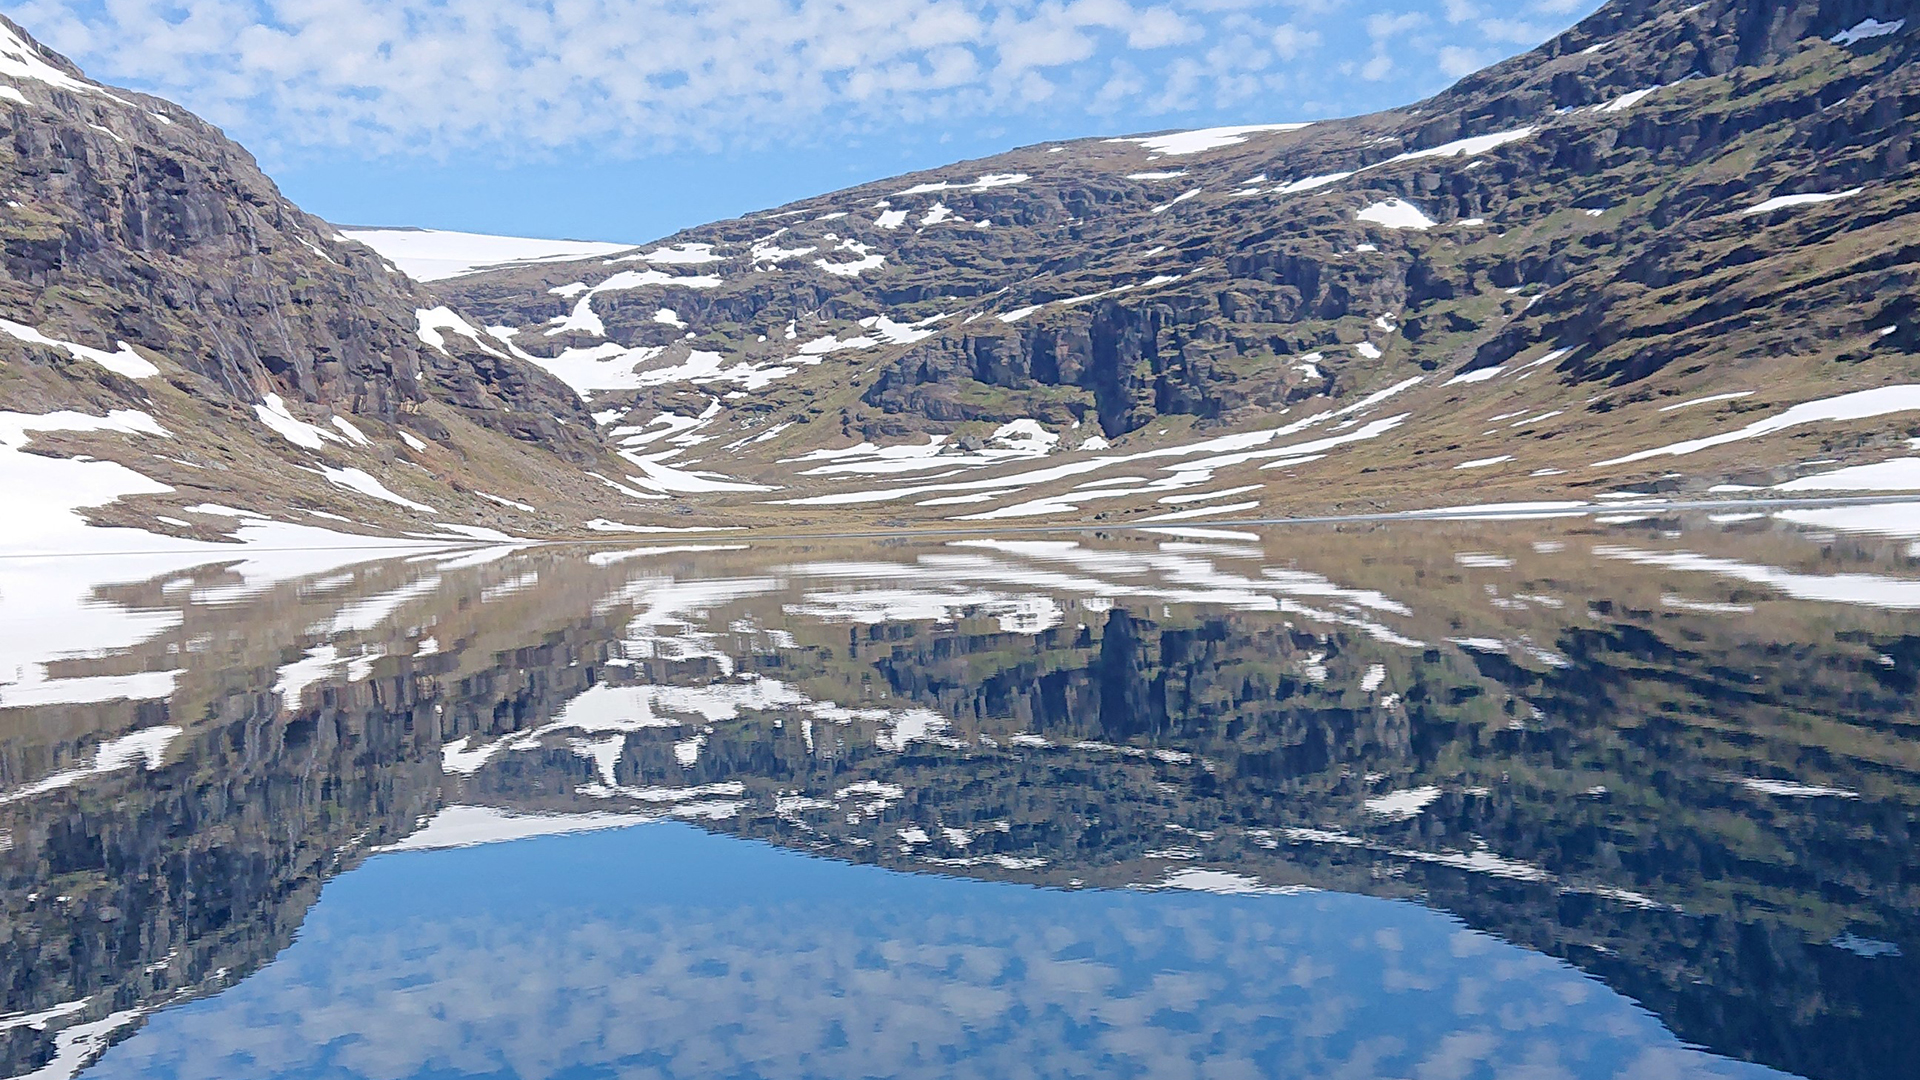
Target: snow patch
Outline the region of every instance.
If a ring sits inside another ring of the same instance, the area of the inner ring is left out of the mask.
[[[391,491],[379,480],[363,470],[355,467],[335,468],[322,464],[319,470],[330,483],[391,503],[424,513],[437,513],[434,507],[408,499]]]
[[[1814,475],[1775,485],[1774,490],[1791,492],[1802,491],[1920,491],[1920,458],[1907,457],[1864,465],[1854,466]]]
[[[1366,800],[1364,804],[1366,810],[1372,814],[1397,820],[1409,820],[1419,814],[1442,794],[1438,787],[1423,786],[1414,789],[1392,792]]]
[[[1828,203],[1856,196],[1863,192],[1864,188],[1856,187],[1844,191],[1829,193],[1806,193],[1777,196],[1765,200],[1742,211],[1742,215],[1754,215],[1785,208]]]
[[[483,806],[456,805],[443,808],[415,832],[392,844],[374,848],[375,852],[419,851],[469,847],[483,844],[626,827],[658,821],[656,817],[638,814],[595,812],[560,814],[524,814]]]
[[[989,174],[983,175],[970,183],[962,183],[943,181],[919,184],[900,191],[898,195],[910,195],[949,191],[978,191],[1018,184],[1032,178],[1028,173],[1017,173]]]
[[[1811,423],[1856,421],[1901,412],[1920,411],[1920,385],[1905,384],[1860,391],[1800,404],[1731,432],[1672,444],[1596,463],[1594,468],[1628,464],[1661,456],[1679,456]]]
[[[1390,229],[1411,229],[1423,231],[1432,227],[1437,223],[1413,204],[1397,198],[1390,198],[1372,204],[1356,213],[1356,219],[1375,223]]]
[[[1866,40],[1897,33],[1905,26],[1906,20],[1902,19],[1891,22],[1883,22],[1869,17],[1830,38],[1833,43],[1844,45],[1851,45]]]
[[[77,359],[88,360],[117,374],[134,379],[144,379],[158,374],[158,368],[133,350],[125,341],[118,342],[118,351],[110,352],[46,336],[34,328],[0,318],[0,331],[19,340],[62,349]],[[5,61],[5,37],[0,37],[0,61]],[[4,33],[4,27],[0,27],[0,33]]]
[[[1245,143],[1250,136],[1261,133],[1294,131],[1310,126],[1304,122],[1273,124],[1229,126],[1199,129],[1147,136],[1112,138],[1104,141],[1111,143],[1130,143],[1140,145],[1155,153],[1171,156],[1180,156],[1211,151]]]
[[[254,406],[255,413],[265,425],[295,445],[309,449],[320,449],[325,442],[346,443],[343,437],[325,429],[294,418],[278,394],[269,393],[262,403]]]

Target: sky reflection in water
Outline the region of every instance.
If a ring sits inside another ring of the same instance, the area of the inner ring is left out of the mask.
[[[1506,944],[1414,904],[1332,893],[1251,896],[1037,889],[849,866],[666,824],[460,850],[382,855],[329,886],[294,946],[266,969],[218,997],[161,1014],[90,1073],[96,1077],[489,1077],[1202,1076],[1777,1076],[1686,1050],[1649,1015],[1565,964]]]
[[[1910,1018],[1920,1010],[1920,779],[1920,552],[1909,506],[1879,512],[1744,514],[1119,535],[754,543],[684,539],[607,548],[357,553],[203,566],[69,560],[0,566],[0,983],[0,1076],[410,1078],[983,1076],[1652,1077],[1775,1075],[1861,1080],[1920,1074]]]

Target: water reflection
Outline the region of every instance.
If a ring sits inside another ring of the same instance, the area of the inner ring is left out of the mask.
[[[1685,1051],[1656,1021],[1569,968],[1412,905],[1336,894],[1237,897],[1036,890],[824,863],[665,825],[581,839],[377,860],[331,886],[284,957],[227,994],[153,1018],[144,1033],[106,1056],[98,1077],[313,1076],[1054,1076],[1473,1075],[1477,1074],[1745,1076],[1764,1073]]]
[[[1912,1075],[1920,1064],[1903,1031],[1920,997],[1913,833],[1920,574],[1907,540],[1824,522],[1667,518],[1608,526],[1580,520],[1157,535],[762,545],[680,541],[616,550],[486,549],[353,562],[80,570],[25,595],[77,600],[0,606],[0,878],[7,998],[0,1053],[7,1074],[232,1076],[1147,1075],[1738,1075],[1751,1065],[1819,1078]]]

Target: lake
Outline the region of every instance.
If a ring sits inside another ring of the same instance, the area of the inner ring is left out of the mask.
[[[192,566],[127,558],[0,560],[0,1066],[5,1076],[130,1078],[1123,1077],[1887,1077],[1920,1075],[1912,1018],[1920,1004],[1920,513],[1910,506],[1253,528],[765,540],[724,533],[659,534],[620,545],[260,553]]]

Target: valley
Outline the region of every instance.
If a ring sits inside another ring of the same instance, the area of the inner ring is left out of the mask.
[[[1412,106],[1364,117],[1050,143],[820,196],[635,247],[328,225],[287,204],[241,149],[171,105],[99,86],[14,32],[23,101],[12,102],[14,202],[0,220],[14,291],[0,375],[8,476],[43,492],[11,550],[183,548],[266,534],[556,538],[718,528],[780,531],[1138,524],[1416,511],[1475,505],[1602,509],[1610,499],[1798,498],[1920,490],[1920,375],[1915,311],[1914,36],[1885,4],[1775,6],[1723,0],[1705,5],[1615,2],[1544,45]]]

